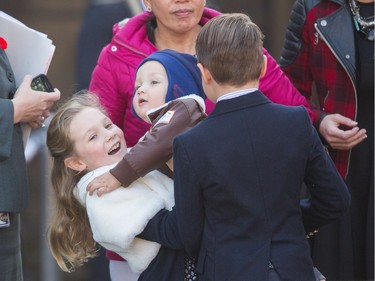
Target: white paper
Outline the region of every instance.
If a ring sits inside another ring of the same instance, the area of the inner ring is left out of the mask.
[[[8,46],[5,51],[13,70],[17,87],[18,87],[23,80],[25,75],[29,74],[34,77],[42,73],[47,74],[48,69],[52,59],[55,49],[55,47],[47,36],[47,35],[35,30],[31,29],[21,22],[5,13],[0,10],[0,37],[3,37],[6,41]],[[25,147],[31,131],[31,129],[28,125],[23,124],[24,147]]]
[[[0,37],[3,37],[7,41],[8,45],[7,49],[5,50],[13,70],[15,76],[17,87],[22,82],[25,75],[28,74],[35,76],[42,73],[46,74],[48,70],[55,48],[51,41],[47,36],[47,35],[32,29],[8,15],[0,11]]]

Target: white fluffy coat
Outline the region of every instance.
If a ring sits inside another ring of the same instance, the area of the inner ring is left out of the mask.
[[[152,171],[145,176],[139,179],[126,188],[121,187],[112,192],[103,195],[99,197],[95,194],[91,196],[87,193],[86,188],[89,183],[96,177],[108,171],[116,164],[102,167],[87,174],[80,180],[75,189],[77,198],[86,208],[93,234],[94,240],[105,248],[115,252],[127,260],[132,271],[138,274],[142,273],[157,254],[160,247],[158,243],[136,238],[135,236],[142,232],[149,220],[160,210],[164,208],[170,210],[174,204],[173,184],[173,180],[158,171]]]

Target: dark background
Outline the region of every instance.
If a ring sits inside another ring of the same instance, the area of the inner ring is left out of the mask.
[[[29,205],[22,215],[22,233],[24,273],[25,281],[70,281],[93,280],[109,281],[107,265],[105,258],[99,258],[85,265],[74,273],[64,273],[57,266],[49,251],[46,239],[46,223],[50,211],[54,204],[49,193],[49,177],[51,164],[45,148],[45,128],[34,131],[28,143],[27,152],[31,192]],[[0,0],[0,10],[21,21],[29,27],[46,34],[53,42],[56,48],[48,73],[50,79],[53,85],[61,91],[64,100],[76,91],[76,58],[77,40],[85,9],[89,1],[82,0]],[[248,1],[238,0],[216,0],[222,12],[243,12],[249,15],[255,23],[259,25],[265,35],[265,47],[278,61],[293,0],[252,0]]]

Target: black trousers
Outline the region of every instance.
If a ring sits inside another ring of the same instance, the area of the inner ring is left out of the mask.
[[[0,228],[0,281],[23,281],[21,250],[20,225],[20,213],[10,213],[10,226]]]

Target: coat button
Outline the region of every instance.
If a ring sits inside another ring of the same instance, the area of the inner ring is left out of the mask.
[[[9,82],[13,82],[14,80],[13,74],[10,72],[7,73],[7,77],[9,81]]]
[[[116,52],[117,51],[117,47],[113,45],[111,48],[112,53],[113,52]]]
[[[321,22],[321,26],[325,26],[323,27],[327,26],[327,21],[326,20],[322,20]]]
[[[350,55],[348,54],[346,54],[345,57],[346,59],[350,59]]]
[[[15,94],[15,90],[13,90],[9,92],[8,97],[9,99],[13,99]]]

